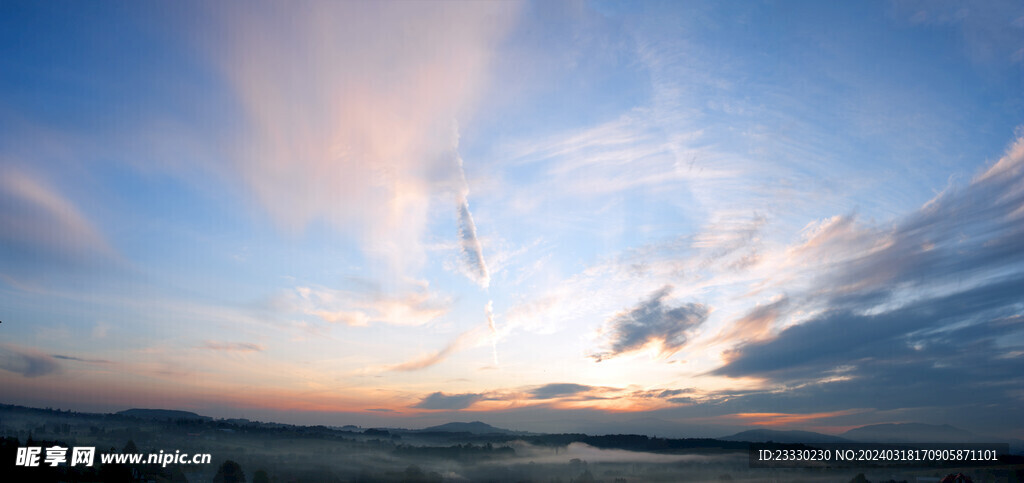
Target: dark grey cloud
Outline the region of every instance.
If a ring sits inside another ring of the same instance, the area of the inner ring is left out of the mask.
[[[59,362],[49,355],[38,353],[31,350],[8,345],[0,345],[0,369],[19,374],[25,377],[30,378],[38,377],[53,374],[60,372],[62,368]]]
[[[573,395],[592,390],[594,387],[571,383],[552,383],[534,389],[529,391],[534,399],[547,399]]]
[[[844,253],[843,262],[822,265],[813,291],[789,297],[794,310],[806,304],[825,308],[819,314],[786,329],[772,339],[742,343],[726,354],[727,363],[710,373],[721,376],[764,378],[773,390],[703,395],[696,407],[673,408],[669,414],[678,417],[716,412],[722,414],[749,412],[816,413],[856,408],[899,414],[898,418],[957,425],[996,432],[1007,432],[1006,415],[1024,412],[1020,391],[1024,380],[1024,257],[1024,140],[1018,140],[1003,159],[965,186],[951,187],[920,209],[881,229],[854,228],[853,217],[836,221],[845,229],[814,241],[813,250]],[[862,416],[849,415],[850,420],[832,419],[829,424],[863,423]]]
[[[760,391],[725,392],[708,395],[701,400],[699,408],[671,413],[673,417],[700,416],[749,412],[808,413],[836,411],[858,408],[899,415],[899,419],[959,426],[978,432],[998,433],[1007,430],[1005,415],[1024,412],[1024,403],[1017,394],[1024,385],[1024,375],[1020,370],[1024,363],[1024,319],[1019,316],[1001,317],[955,329],[924,333],[865,346],[841,358],[847,367],[841,372],[830,372],[827,361],[816,370],[813,364],[767,374],[785,388]],[[830,420],[829,425],[865,424],[863,416],[852,415],[845,419]]]
[[[479,394],[459,394],[447,395],[441,392],[436,392],[429,395],[412,407],[420,409],[441,410],[455,410],[464,409],[484,398]]]
[[[821,296],[828,305],[822,315],[789,328],[772,340],[742,345],[729,354],[729,362],[712,373],[735,377],[754,375],[781,381],[789,381],[885,356],[921,333],[980,323],[1019,313],[1024,284],[1024,224],[1021,213],[1024,202],[1024,140],[1018,140],[1004,158],[965,187],[951,188],[920,209],[872,235],[884,244],[867,244],[878,247],[837,266],[826,268],[817,292],[804,297],[804,302]],[[919,301],[908,303],[891,298],[898,288],[903,293],[918,292]],[[886,302],[897,307],[879,312],[878,307]],[[828,249],[829,240],[819,243]],[[839,220],[847,226],[851,221]]]
[[[898,221],[890,229],[876,231],[874,238],[885,242],[883,248],[859,256],[822,276],[821,287],[843,288],[834,297],[877,294],[879,290],[891,293],[893,287],[928,287],[951,282],[962,283],[972,279],[985,278],[994,272],[1003,273],[1024,271],[1024,248],[1019,241],[1024,238],[1024,218],[1020,209],[1024,204],[1024,141],[1018,140],[1009,154],[993,167],[966,186],[952,187],[920,209]]]
[[[675,353],[683,347],[688,340],[688,333],[707,319],[708,309],[703,304],[689,303],[674,307],[668,306],[665,302],[671,293],[672,287],[667,286],[656,291],[647,299],[628,311],[618,314],[610,320],[605,330],[608,350],[591,355],[598,362],[628,352],[640,349],[652,342],[660,342],[665,353]]]
[[[936,330],[953,324],[969,322],[979,317],[1003,315],[1019,303],[1024,292],[1024,278],[1017,277],[998,281],[949,295],[930,298],[896,309],[872,315],[859,315],[849,310],[835,310],[809,321],[790,327],[770,341],[742,345],[729,353],[729,362],[711,373],[732,377],[761,376],[783,381],[813,376],[864,360],[876,359],[881,355],[889,355],[898,348],[912,343],[914,333],[925,330]]]
[[[91,363],[104,364],[108,364],[112,362],[108,360],[98,359],[86,359],[70,356],[53,354],[52,357],[59,359],[80,362]]]
[[[652,412],[651,417],[675,420],[702,418],[709,420],[739,413],[780,413],[789,414],[838,413],[820,421],[807,423],[834,427],[898,421],[910,421],[934,424],[949,424],[981,434],[1005,435],[1020,426],[1007,423],[1007,415],[1024,413],[1024,401],[1018,395],[1024,384],[1024,317],[1019,315],[993,316],[990,320],[937,331],[917,331],[908,336],[880,344],[868,345],[843,357],[844,369],[838,372],[830,370],[827,363],[816,369],[813,364],[765,373],[753,373],[775,381],[768,390],[730,390],[704,393],[689,400],[672,398],[667,401],[682,405]]]

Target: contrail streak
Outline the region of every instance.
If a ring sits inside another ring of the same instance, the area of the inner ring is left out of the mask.
[[[497,340],[497,333],[493,315],[493,302],[489,300],[485,307],[485,311],[488,324],[491,333],[492,349],[493,361],[495,366],[498,367],[498,359],[496,346]]]
[[[481,245],[478,238],[475,224],[469,208],[468,197],[468,184],[466,180],[462,158],[455,152],[460,184],[457,196],[457,209],[459,237],[463,259],[470,277],[482,287],[486,289],[489,285],[490,278],[488,269],[483,254]]]
[[[462,260],[465,265],[467,276],[487,291],[489,291],[490,274],[483,253],[482,247],[477,235],[476,227],[469,206],[468,198],[469,190],[465,174],[464,163],[457,150],[458,143],[457,136],[454,145],[454,159],[457,167],[458,181],[456,198],[459,238]],[[498,366],[497,345],[498,336],[494,320],[493,307],[493,301],[489,300],[485,306],[485,313],[490,333],[494,366]],[[439,353],[442,357],[447,354]]]

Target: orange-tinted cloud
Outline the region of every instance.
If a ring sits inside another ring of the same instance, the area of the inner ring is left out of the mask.
[[[713,342],[723,341],[728,342],[755,341],[762,340],[770,336],[772,327],[787,307],[789,302],[787,296],[766,305],[759,305],[739,319],[731,323],[719,333]]]
[[[387,370],[404,372],[405,371],[413,371],[427,368],[437,364],[444,360],[453,353],[466,346],[477,342],[482,339],[483,333],[478,327],[464,332],[446,346],[440,350],[387,368]]]
[[[859,413],[865,411],[862,409],[850,409],[839,411],[797,414],[793,413],[738,413],[720,416],[713,419],[757,426],[789,426],[808,422],[821,419],[825,419]]]
[[[391,294],[375,290],[365,293],[361,293],[317,287],[297,287],[291,300],[297,310],[318,317],[326,322],[343,324],[353,326],[364,326],[374,322],[396,325],[415,326],[425,324],[447,313],[450,301],[430,291],[426,283],[414,284],[413,290],[403,293]]]

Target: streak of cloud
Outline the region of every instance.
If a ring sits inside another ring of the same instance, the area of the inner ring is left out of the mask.
[[[802,414],[784,413],[740,413],[722,416],[717,419],[725,421],[731,420],[755,426],[773,426],[786,427],[820,419],[829,419],[864,412],[862,409],[850,409],[848,410]]]
[[[224,342],[208,341],[200,347],[202,348],[210,350],[230,352],[260,352],[264,351],[264,347],[262,345],[251,343],[229,342]]]
[[[678,389],[664,390],[658,393],[657,397],[663,398],[667,398],[681,395],[682,394],[691,394],[696,391],[692,388],[686,388],[682,389]]]
[[[57,359],[88,363],[105,364],[111,363],[111,361],[102,359],[87,359],[70,356],[54,354],[52,357]]]
[[[478,329],[471,329],[464,332],[442,349],[436,352],[419,357],[403,363],[388,367],[387,370],[403,372],[414,371],[424,369],[435,365],[441,362],[455,352],[479,339],[480,335]]]
[[[494,321],[493,306],[492,300],[488,302],[485,307],[485,311],[489,330],[491,337],[493,362],[496,367],[498,365],[497,344],[498,335]]]
[[[496,345],[498,336],[493,319],[492,305],[490,302],[484,307],[487,318],[487,327],[477,326],[461,333],[443,348],[437,351],[398,364],[385,367],[384,370],[404,372],[420,370],[433,366],[443,361],[453,354],[467,347],[477,347],[490,341],[495,368],[498,362]]]
[[[336,290],[323,287],[313,287],[301,286],[294,289],[288,296],[295,309],[333,324],[342,324],[352,326],[366,326],[372,323],[382,323],[391,325],[414,326],[423,325],[447,313],[451,301],[431,291],[427,283],[414,284],[413,289],[404,293],[390,294],[377,289],[365,291]]]
[[[460,245],[464,263],[471,277],[483,288],[488,288],[490,281],[490,275],[483,254],[481,245],[477,237],[476,228],[469,208],[468,201],[464,196],[460,196],[457,208],[458,212]]]
[[[19,347],[7,344],[0,344],[0,369],[18,374],[27,378],[33,378],[60,373],[62,369],[61,364],[52,356],[38,352],[32,349]]]
[[[490,281],[490,275],[477,234],[476,226],[469,208],[468,197],[469,191],[462,158],[456,151],[455,156],[457,167],[459,183],[456,196],[458,225],[460,247],[465,268],[469,277],[483,288],[488,288]]]
[[[7,168],[0,172],[0,244],[9,248],[38,252],[42,246],[50,256],[56,255],[73,259],[97,255],[111,255],[112,249],[99,231],[72,202],[60,194],[58,190],[28,173],[12,168]]]

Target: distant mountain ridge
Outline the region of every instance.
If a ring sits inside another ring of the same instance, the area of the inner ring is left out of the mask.
[[[948,425],[935,425],[920,423],[885,423],[865,426],[849,430],[840,436],[851,440],[865,442],[894,443],[949,443],[972,442],[978,439],[976,435],[968,431]]]
[[[730,443],[760,443],[770,441],[783,444],[814,444],[856,442],[863,443],[1008,443],[1011,454],[1024,455],[1024,439],[981,435],[946,424],[938,425],[919,423],[888,423],[869,425],[855,428],[838,435],[830,435],[806,431],[792,431],[755,429],[713,439]],[[84,418],[113,416],[171,422],[183,419],[206,423],[213,422],[223,425],[248,426],[283,431],[301,431],[317,433],[325,431],[343,431],[348,438],[352,432],[360,430],[358,426],[331,427],[321,426],[309,426],[253,421],[238,418],[218,419],[187,411],[178,410],[134,408],[114,413],[88,413],[48,408],[36,408],[0,403],[0,415],[9,414],[32,416],[43,415],[63,420]],[[467,422],[453,422],[416,430],[397,428],[387,428],[393,434],[437,433],[468,434],[478,437],[490,435],[522,438],[553,436],[559,441],[572,441],[562,438],[569,436],[600,442],[603,437],[617,437],[640,434],[625,428],[601,428],[607,431],[589,435],[560,429],[549,433],[539,433],[502,429],[479,421]],[[673,438],[669,435],[669,439],[714,441],[708,438]],[[633,424],[662,422],[656,420],[636,419]],[[659,437],[665,439],[665,434],[659,431]]]
[[[847,443],[852,441],[842,437],[806,431],[790,430],[790,431],[757,429],[745,431],[729,436],[721,437],[716,439],[727,441],[738,441],[760,443],[772,442],[792,444],[803,443]]]
[[[772,441],[778,443],[847,443],[851,442],[870,443],[954,443],[979,442],[979,437],[971,432],[948,425],[935,425],[920,423],[888,423],[863,426],[849,430],[839,435],[830,435],[806,431],[787,431],[760,429],[750,430],[718,438],[725,441],[742,441],[760,443]]]
[[[460,433],[483,434],[516,434],[517,432],[510,430],[495,427],[479,421],[469,422],[452,422],[422,429],[423,432],[447,432]]]
[[[212,420],[213,418],[186,411],[161,409],[146,409],[134,408],[118,412],[116,414],[124,416],[140,418],[140,419],[161,420]]]
[[[641,435],[626,428],[610,428],[604,433],[588,434],[558,428],[551,432],[541,433],[501,429],[479,421],[449,423],[418,430],[397,428],[375,429],[386,434],[419,438],[432,442],[443,441],[445,445],[457,440],[479,443],[489,440],[505,442],[517,439],[544,445],[582,442],[596,447],[621,449],[663,451],[667,444],[674,448],[718,447],[734,450],[746,448],[745,444],[772,441],[778,444],[823,444],[848,441],[863,443],[897,444],[906,443],[1008,443],[1010,454],[1024,456],[1024,439],[975,434],[952,426],[914,423],[869,425],[854,429],[840,435],[828,435],[806,431],[787,431],[756,429],[714,439],[703,437],[666,437],[662,430],[659,435]],[[88,426],[109,424],[122,425],[129,420],[142,418],[164,424],[190,418],[199,426],[188,431],[195,433],[235,427],[280,434],[298,434],[305,437],[382,438],[376,434],[358,434],[362,428],[352,425],[340,427],[310,426],[254,421],[239,418],[217,419],[186,411],[136,408],[116,413],[90,413],[48,408],[36,408],[0,403],[0,420],[8,424],[16,418],[48,418],[52,421]],[[635,419],[634,423],[659,423],[653,419]],[[117,418],[131,418],[119,422]]]

